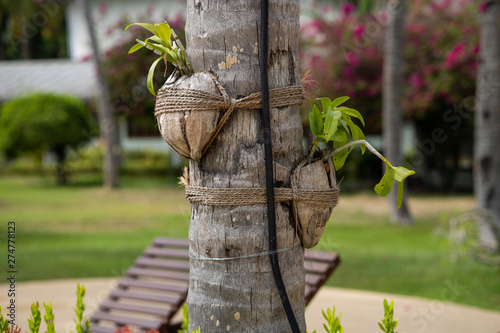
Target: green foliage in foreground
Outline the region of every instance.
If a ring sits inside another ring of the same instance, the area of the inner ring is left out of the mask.
[[[77,297],[76,307],[74,308],[76,316],[75,322],[76,326],[76,333],[91,333],[90,328],[90,319],[82,316],[85,309],[84,299],[85,293],[85,286],[78,284],[76,293]],[[28,319],[28,324],[30,333],[39,333],[41,321],[41,313],[39,303],[36,302],[31,304],[31,318]],[[50,301],[49,305],[44,303],[45,312],[44,321],[47,327],[46,329],[46,333],[56,333],[54,323],[55,315],[52,308],[52,304]],[[9,319],[3,319],[2,309],[0,306],[0,332],[13,333],[22,332],[19,326],[9,325]]]
[[[77,333],[91,333],[90,320],[83,317],[83,312],[85,308],[84,299],[85,293],[85,289],[83,285],[78,284],[76,293],[77,297],[77,302],[75,310],[76,320],[75,319]],[[339,321],[341,316],[335,316],[335,306],[331,309],[329,308],[326,313],[322,309],[322,314],[327,323],[323,325],[326,333],[343,333],[343,328]],[[384,318],[379,326],[383,332],[390,333],[398,333],[393,330],[397,325],[397,320],[393,321],[394,302],[389,306],[387,300],[384,298]],[[41,313],[39,309],[39,303],[37,302],[32,304],[31,309],[32,317],[28,321],[29,327],[31,333],[39,333],[41,318]],[[45,314],[44,319],[47,326],[47,333],[55,333],[54,324],[54,315],[51,302],[49,305],[44,304],[45,310]],[[0,332],[13,333],[17,330],[12,326],[9,328],[9,321],[3,319],[2,311],[0,306]],[[187,304],[182,308],[184,320],[178,333],[188,333],[189,318]],[[120,329],[117,329],[116,333],[125,332],[134,332],[126,326]],[[191,330],[191,333],[201,333],[200,327],[195,331]],[[150,332],[158,333],[158,331],[151,330]],[[312,333],[316,333],[315,329]]]
[[[31,304],[31,317],[28,321],[29,327],[31,333],[38,333],[40,328],[41,320],[41,314],[39,308],[39,304],[38,302]]]
[[[77,301],[75,309],[76,319],[75,321],[76,325],[76,333],[90,333],[90,321],[88,318],[84,318],[83,316],[85,309],[85,305],[83,300],[85,295],[85,289],[83,285],[78,284],[76,293],[77,297]]]
[[[391,301],[391,302],[390,306],[385,298],[383,303],[384,307],[384,318],[381,323],[378,323],[379,327],[383,332],[390,333],[398,333],[394,331],[398,323],[398,319],[394,320],[393,321],[394,307],[394,301]]]
[[[335,312],[335,307],[331,308],[333,309],[328,308],[326,313],[322,309],[322,314],[324,319],[326,320],[326,324],[323,324],[326,333],[343,333],[343,327],[340,323],[341,315],[336,317]],[[312,332],[312,333],[316,333],[316,330]]]
[[[17,257],[22,259],[18,263],[19,281],[64,278],[121,277],[154,238],[158,236],[188,238],[190,207],[185,199],[183,191],[170,179],[145,177],[124,177],[121,190],[109,192],[101,188],[98,181],[75,175],[73,186],[56,187],[51,179],[36,177],[0,176],[0,221],[16,220]],[[500,287],[498,280],[500,268],[482,265],[465,256],[454,261],[450,260],[450,245],[444,238],[435,236],[435,229],[447,225],[441,216],[463,206],[473,206],[473,197],[411,197],[409,205],[418,204],[415,227],[392,226],[386,213],[378,207],[386,203],[374,194],[342,194],[340,205],[336,208],[319,244],[317,250],[336,251],[341,255],[342,263],[326,284],[342,288],[369,290],[430,298],[482,307],[500,311]],[[7,232],[6,228],[0,228],[0,245]],[[361,210],[360,203],[369,210]]]

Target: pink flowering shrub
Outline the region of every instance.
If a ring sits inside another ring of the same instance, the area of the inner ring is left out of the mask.
[[[443,0],[432,2],[428,0],[414,0],[409,8],[406,26],[405,55],[405,86],[404,111],[409,116],[421,115],[432,109],[438,99],[442,99],[448,104],[460,103],[463,98],[474,95],[479,35],[479,29],[476,16],[480,3],[476,0]],[[345,4],[340,10],[338,18],[334,21],[326,21],[319,16],[301,26],[302,45],[301,52],[301,70],[309,69],[321,85],[320,95],[339,96],[348,95],[360,110],[370,118],[372,113],[378,114],[372,119],[379,118],[381,106],[383,47],[383,41],[390,12],[386,10],[365,15],[356,15],[354,4]],[[378,131],[380,126],[375,126],[371,131]]]
[[[330,22],[319,17],[301,26],[301,36],[300,63],[302,71],[310,70],[312,75],[320,84],[320,89],[316,96],[328,96],[332,97],[347,96],[351,97],[349,106],[362,111],[367,123],[373,125],[366,129],[367,133],[380,131],[379,111],[381,107],[382,59],[381,45],[383,34],[381,33],[367,44],[366,37],[366,24],[373,15],[360,16],[356,14],[354,5],[347,4],[342,7],[337,20]]]
[[[475,94],[475,83],[478,63],[477,56],[479,49],[479,36],[478,15],[479,1],[473,0],[443,0],[431,3],[427,0],[418,0],[413,2],[412,9],[409,13],[408,17],[406,41],[406,82],[404,104],[404,109],[407,115],[420,118],[425,117],[426,112],[437,112],[436,108],[448,107],[457,104],[461,104],[464,99]]]
[[[426,168],[439,170],[442,175],[449,173],[448,180],[442,180],[443,188],[452,181],[466,140],[472,142],[472,101],[475,94],[475,83],[478,64],[479,40],[479,18],[482,0],[415,0],[409,2],[406,23],[403,109],[406,117],[413,119],[419,141],[424,142],[434,129],[440,128],[445,132],[446,140],[437,144],[433,142],[432,149],[421,149],[419,159],[413,160],[414,164],[425,164]],[[366,120],[368,134],[380,133],[381,125],[382,74],[384,37],[391,12],[387,9],[362,15],[352,5],[341,7],[335,20],[322,19],[320,12],[310,21],[301,25],[301,46],[300,63],[302,71],[309,70],[320,86],[317,96],[351,96],[350,106],[361,111]],[[468,109],[463,112],[452,111],[458,107]]]

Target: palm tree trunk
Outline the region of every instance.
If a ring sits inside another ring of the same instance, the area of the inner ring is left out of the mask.
[[[394,0],[389,2],[391,18],[385,39],[385,43],[383,73],[383,130],[384,154],[389,161],[398,164],[403,160],[401,150],[401,136],[400,134],[403,123],[402,101],[403,87],[403,60],[404,38],[406,6],[406,0]],[[404,199],[400,210],[397,209],[397,184],[395,184],[394,189],[388,196],[391,220],[396,223],[407,224],[413,224],[411,215],[405,200]]]
[[[224,207],[193,204],[189,234],[191,263],[188,303],[191,330],[200,327],[202,332],[291,332],[275,285],[268,255],[258,255],[268,250],[266,205],[251,205]],[[233,99],[259,91],[259,48],[260,0],[195,0],[188,2],[186,30],[188,53],[195,72],[212,69]],[[201,160],[190,162],[190,185],[222,188],[237,187],[265,187],[263,133],[260,110],[237,109]],[[270,0],[269,88],[300,84],[298,66],[299,0]],[[305,332],[304,303],[304,278],[303,255],[289,203],[276,205],[278,249],[289,249],[279,253],[280,266],[288,295],[301,330]],[[276,183],[289,187],[291,171],[300,161],[303,155],[301,146],[302,130],[298,105],[271,110],[272,134]],[[217,258],[246,257],[227,261],[197,260],[206,257]]]
[[[64,145],[60,145],[53,147],[53,152],[55,153],[56,159],[56,178],[59,185],[66,185],[67,183],[67,171],[65,167],[66,165],[66,146]]]
[[[500,101],[500,1],[486,1],[487,5],[482,18],[480,62],[478,77],[475,122],[474,170],[474,181],[475,195],[479,209],[489,211],[498,230],[500,230]],[[483,224],[480,228],[480,237],[483,245],[495,245],[497,241],[491,228]]]
[[[97,73],[99,95],[98,98],[98,107],[97,107],[100,132],[105,143],[104,166],[104,186],[111,188],[115,188],[119,186],[118,172],[121,153],[118,132],[118,125],[116,119],[113,115],[111,110],[109,94],[106,79],[103,73],[101,63],[98,43],[95,31],[90,5],[90,0],[80,0],[83,8],[87,25],[92,48],[93,58]]]

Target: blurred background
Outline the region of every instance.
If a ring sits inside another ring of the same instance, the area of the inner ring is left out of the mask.
[[[120,276],[156,235],[187,238],[191,211],[177,180],[187,162],[176,155],[161,138],[153,115],[154,97],[147,91],[146,78],[149,67],[156,57],[151,51],[126,54],[137,38],[146,39],[145,29],[123,29],[132,22],[167,22],[184,41],[185,1],[88,0],[0,0],[0,221],[16,220],[18,228],[18,279],[22,281],[82,277]],[[486,228],[492,240],[499,238],[498,213],[486,212],[474,196],[474,128],[482,17],[488,2],[477,0],[417,0],[409,2],[405,14],[401,91],[400,156],[395,163],[415,170],[417,174],[408,178],[405,219],[394,218],[387,198],[378,198],[372,189],[383,173],[381,162],[371,153],[353,152],[339,173],[342,195],[318,248],[341,253],[343,262],[327,284],[331,286],[390,292],[452,301],[500,311],[500,266],[498,242],[491,241],[485,246],[480,230]],[[390,16],[387,1],[325,1],[301,1],[300,64],[309,98],[350,96],[347,105],[360,111],[366,120],[365,138],[384,154],[382,113],[384,85],[383,75]],[[457,281],[466,288],[451,299],[442,299],[448,281]],[[306,147],[311,139],[306,101],[302,113]],[[156,74],[157,89],[164,79],[162,67]],[[5,226],[0,232],[2,242],[7,231]]]

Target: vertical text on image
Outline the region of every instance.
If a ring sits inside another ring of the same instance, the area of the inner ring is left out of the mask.
[[[9,322],[11,325],[15,325],[16,315],[16,276],[17,272],[16,265],[16,225],[15,221],[9,221],[7,224],[7,270],[9,285],[7,295],[9,299],[9,303],[7,307],[7,312],[6,316],[10,318]]]

